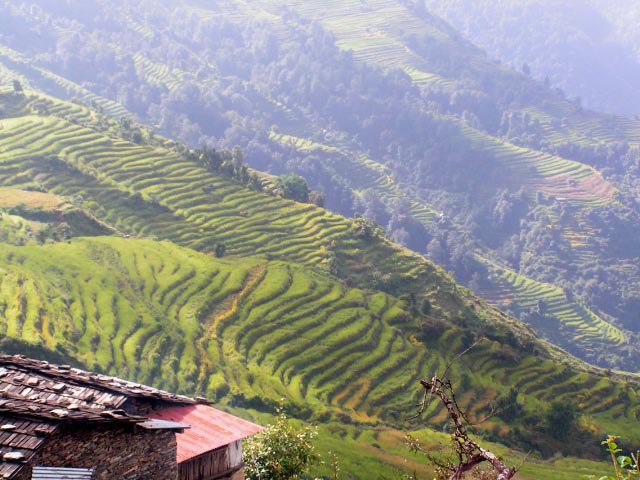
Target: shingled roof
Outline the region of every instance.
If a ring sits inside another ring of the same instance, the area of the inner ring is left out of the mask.
[[[144,416],[131,415],[121,408],[129,399],[142,399],[158,405],[193,405],[207,402],[203,399],[192,399],[114,377],[89,372],[66,365],[54,365],[47,362],[29,359],[23,356],[0,356],[0,478],[11,478],[21,467],[23,462],[29,459],[61,425],[72,423],[128,423],[139,424],[144,428],[149,419]],[[186,426],[167,423],[162,428],[174,430]]]
[[[106,407],[118,407],[129,398],[155,399],[178,404],[209,403],[204,399],[194,399],[114,377],[86,371],[66,365],[56,365],[43,361],[30,359],[20,355],[6,356],[0,354],[0,391],[22,392],[26,389],[31,389],[33,393],[41,396],[40,400],[45,399],[47,404],[57,403],[66,399],[80,405],[102,409]]]
[[[44,443],[47,437],[57,430],[57,425],[47,422],[40,421],[2,415],[0,418],[0,447],[2,452],[0,455],[0,478],[11,478],[22,468],[23,462],[31,457]]]

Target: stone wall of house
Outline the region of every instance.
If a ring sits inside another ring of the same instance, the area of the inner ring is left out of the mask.
[[[31,466],[80,468],[94,468],[94,480],[178,480],[178,469],[176,461],[176,440],[174,431],[158,430],[146,430],[130,425],[119,426],[113,425],[88,424],[84,426],[68,426],[50,437],[45,444],[30,461],[17,478],[19,480],[29,480],[31,476]]]

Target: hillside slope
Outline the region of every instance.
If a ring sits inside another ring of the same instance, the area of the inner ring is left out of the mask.
[[[0,77],[9,84],[13,78],[57,94],[80,99],[122,119],[128,110],[166,134],[195,146],[242,147],[249,165],[277,174],[292,170],[304,176],[312,187],[324,192],[328,208],[349,216],[360,213],[382,225],[394,239],[444,265],[461,282],[491,299],[501,298],[501,307],[525,320],[531,317],[528,296],[507,278],[488,283],[487,264],[497,266],[496,272],[514,271],[529,282],[548,284],[564,291],[568,310],[591,313],[569,318],[559,309],[548,309],[548,321],[534,323],[537,332],[587,360],[608,367],[639,369],[637,305],[640,301],[640,269],[634,260],[640,253],[632,239],[640,233],[637,163],[640,121],[586,111],[554,90],[493,61],[438,17],[416,3],[384,0],[319,3],[308,1],[207,2],[179,0],[166,3],[93,5],[14,2],[0,7],[10,24],[0,40]],[[184,245],[203,248],[193,229],[183,235]],[[308,246],[300,258],[322,261]],[[149,181],[141,191],[158,199]]]
[[[472,41],[481,46],[493,56],[519,69],[525,65],[534,77],[543,80],[546,76],[551,84],[564,90],[572,97],[580,97],[587,108],[608,112],[631,115],[640,114],[640,102],[633,80],[640,72],[637,21],[640,11],[635,4],[626,2],[537,0],[512,2],[454,1],[426,0],[426,5],[447,20]]]
[[[512,384],[515,378],[535,401],[548,400],[564,392],[576,398],[574,381],[584,386],[585,401],[599,391],[601,402],[579,404],[584,411],[625,421],[637,415],[632,391],[539,341],[524,326],[479,301],[430,262],[381,238],[367,222],[348,220],[308,204],[301,204],[249,189],[237,180],[206,169],[193,151],[163,147],[164,139],[152,138],[137,144],[126,140],[130,127],[73,104],[38,95],[2,95],[5,116],[0,122],[0,186],[13,189],[4,202],[21,203],[32,197],[31,208],[44,208],[54,200],[74,205],[89,223],[99,221],[109,230],[92,232],[170,240],[174,243],[117,239],[71,240],[73,231],[36,240],[27,238],[2,247],[6,274],[3,289],[4,334],[68,350],[80,361],[171,388],[217,395],[240,394],[255,393],[257,398],[287,397],[314,410],[333,405],[365,419],[393,418],[411,384],[475,338],[489,338],[470,355],[475,366],[472,378],[478,398],[488,398]],[[224,243],[226,256],[218,260],[174,244],[211,252]],[[57,225],[65,219],[53,217],[40,219]],[[126,371],[127,365],[140,365],[137,371]],[[574,367],[585,371],[576,377]]]

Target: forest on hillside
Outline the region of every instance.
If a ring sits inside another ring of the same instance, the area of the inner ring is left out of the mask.
[[[622,0],[607,1],[595,0],[535,0],[504,2],[465,0],[425,0],[426,5],[449,22],[467,38],[482,47],[492,56],[533,77],[565,91],[568,96],[594,110],[634,116],[640,114],[640,100],[637,95],[637,78],[640,73],[640,9],[636,3]]]

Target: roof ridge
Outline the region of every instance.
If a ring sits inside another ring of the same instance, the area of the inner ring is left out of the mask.
[[[31,372],[62,380],[61,383],[71,383],[77,386],[87,386],[109,392],[113,392],[133,398],[157,399],[176,404],[184,404],[211,403],[206,399],[198,397],[194,398],[169,392],[142,384],[129,381],[121,378],[89,371],[67,365],[59,365],[40,360],[30,359],[23,355],[0,355],[0,367],[7,366],[21,369],[27,373]]]
[[[6,415],[34,420],[60,423],[64,421],[76,423],[85,422],[110,422],[117,421],[134,423],[146,421],[147,417],[129,414],[122,409],[93,407],[76,403],[70,403],[66,405],[55,405],[44,403],[35,403],[21,395],[3,391],[0,394],[0,415]]]

